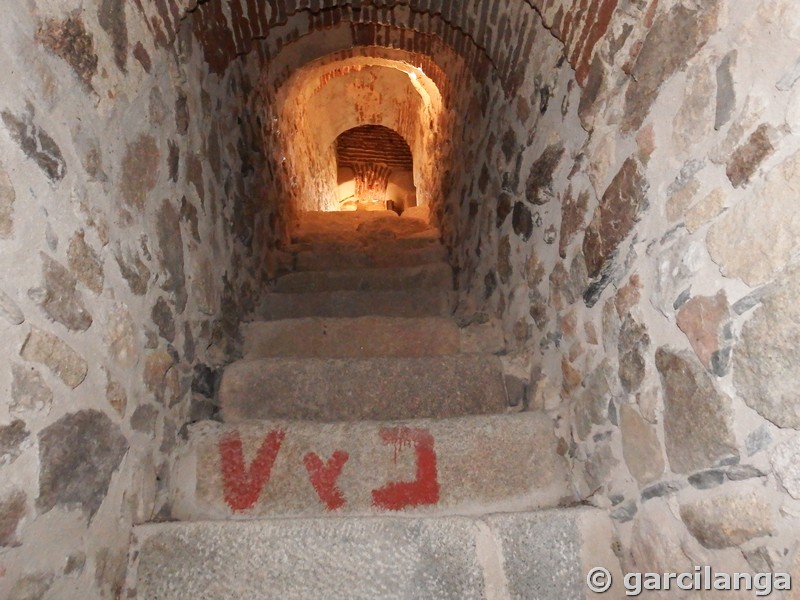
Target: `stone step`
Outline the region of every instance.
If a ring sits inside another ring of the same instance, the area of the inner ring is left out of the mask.
[[[606,567],[614,579],[614,591],[622,591],[622,575],[617,558],[611,553],[612,527],[605,513],[592,508],[575,508],[526,513],[501,514],[482,517],[400,518],[396,517],[309,519],[152,524],[135,527],[125,596],[151,600],[325,600],[344,598],[351,600],[476,600],[489,599],[560,600],[598,597],[586,589],[586,572],[595,567]],[[609,597],[623,597],[622,593],[612,593]]]
[[[208,421],[190,427],[188,442],[180,450],[173,477],[172,516],[182,520],[195,520],[281,516],[333,516],[346,514],[371,515],[395,512],[419,514],[470,514],[554,507],[574,503],[566,460],[558,454],[553,420],[543,413],[531,412],[514,414],[406,421],[318,423],[302,421],[253,421],[232,425]]]
[[[244,323],[240,328],[244,342],[244,358],[294,357],[327,358],[413,357],[455,354],[461,352],[461,331],[451,319],[440,317],[412,318],[366,316],[354,318],[308,318]]]
[[[372,292],[352,291],[340,291],[296,294],[276,293],[265,294],[263,301],[258,314],[265,319],[272,320],[311,317],[336,317],[381,316],[414,317],[437,316],[450,316],[454,305],[454,293],[446,290],[430,289],[415,289]]]
[[[375,211],[374,216],[365,217],[359,216],[355,218],[348,216],[355,213],[340,213],[334,218],[330,218],[330,212],[319,218],[304,217],[292,230],[290,239],[294,242],[345,242],[355,239],[369,240],[374,242],[420,236],[438,239],[439,231],[422,219],[408,218],[399,219],[394,212]]]
[[[359,359],[279,358],[242,360],[233,363],[224,370],[219,392],[219,400],[225,422],[238,422],[251,419],[305,419],[319,421],[388,420],[418,418],[440,418],[478,414],[495,414],[505,411],[507,403],[501,363],[496,356],[468,355],[454,355],[417,358],[382,357]]]
[[[411,267],[354,269],[323,271],[301,271],[284,275],[277,280],[273,291],[279,293],[310,293],[334,291],[388,291],[413,289],[431,289],[452,290],[452,269],[448,264],[441,262]]]
[[[495,322],[472,324],[459,328],[452,319],[440,317],[395,317],[365,316],[352,318],[328,318],[314,317],[242,323],[240,330],[244,342],[243,355],[246,359],[283,357],[308,358],[363,358],[387,356],[406,357],[432,356],[465,353],[502,354],[505,348],[505,342],[501,326]]]
[[[361,252],[370,253],[375,252],[385,254],[401,254],[415,250],[434,249],[442,250],[444,246],[437,240],[433,240],[422,237],[394,238],[383,239],[369,243],[357,236],[350,236],[343,239],[334,241],[318,240],[288,244],[284,249],[288,252],[296,254],[300,252],[336,253],[341,252]]]
[[[444,261],[447,257],[446,249],[440,243],[418,238],[399,240],[368,246],[360,244],[342,245],[305,244],[296,246],[294,266],[297,271],[309,271],[366,268],[409,267]]]
[[[374,221],[383,221],[398,219],[398,215],[393,211],[383,210],[377,211],[308,211],[300,214],[294,229],[309,232],[350,230],[355,231],[359,225]]]

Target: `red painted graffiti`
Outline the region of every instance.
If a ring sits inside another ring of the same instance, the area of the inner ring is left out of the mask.
[[[392,482],[381,488],[372,491],[372,500],[374,506],[397,511],[405,508],[438,503],[440,490],[437,474],[437,458],[434,449],[434,440],[429,431],[422,429],[416,429],[407,427],[381,428],[380,435],[385,444],[394,444],[395,450],[395,457],[406,446],[413,446],[416,454],[416,480],[408,482]]]
[[[286,433],[280,429],[269,432],[248,469],[245,465],[242,442],[238,431],[226,432],[219,443],[219,449],[223,479],[225,502],[235,511],[242,511],[252,507],[257,502],[261,492],[270,479],[272,469]]]
[[[345,464],[349,458],[349,453],[337,449],[325,464],[315,452],[310,452],[305,455],[303,462],[309,475],[310,480],[321,501],[325,504],[328,510],[334,510],[343,506],[346,502],[341,491],[336,484]]]

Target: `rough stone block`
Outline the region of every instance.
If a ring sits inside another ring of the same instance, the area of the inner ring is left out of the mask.
[[[641,485],[652,483],[662,475],[665,466],[661,444],[654,429],[637,411],[627,404],[622,404],[620,412],[620,423],[622,434],[624,459],[631,473]]]
[[[599,206],[595,211],[584,238],[583,248],[589,277],[593,278],[599,275],[604,265],[613,255],[621,243],[630,233],[639,217],[641,211],[646,208],[647,200],[646,196],[649,186],[645,178],[642,166],[634,157],[627,159],[605,192]]]
[[[26,422],[15,418],[10,424],[0,426],[0,465],[12,462],[18,458],[22,450],[21,446],[29,437],[30,433],[26,428]]]
[[[104,280],[104,274],[102,262],[99,256],[95,250],[86,243],[84,232],[81,232],[75,234],[70,241],[68,252],[68,257],[70,269],[75,273],[79,281],[96,294],[100,294],[102,292]]]
[[[797,301],[797,295],[800,288],[800,268],[794,266],[784,274],[773,288],[766,293],[762,305],[743,326],[740,339],[735,348],[733,364],[734,382],[739,393],[748,405],[760,414],[780,427],[800,428],[800,412],[798,408],[797,363],[800,358],[800,308]]]
[[[719,265],[724,275],[741,279],[749,285],[754,287],[770,281],[797,253],[800,247],[800,216],[794,208],[800,190],[800,153],[797,153],[769,173],[763,186],[758,187],[746,200],[735,205],[710,226],[706,239],[710,256]]]
[[[93,35],[87,30],[83,21],[80,16],[74,16],[62,21],[50,18],[37,33],[36,40],[51,52],[64,60],[71,66],[75,73],[87,86],[91,85],[92,77],[96,74],[98,66],[98,57],[96,53]]]
[[[95,410],[86,410],[66,415],[39,433],[39,446],[41,469],[39,481],[40,490],[36,503],[40,512],[46,512],[57,506],[78,507],[90,517],[95,514],[105,498],[112,476],[128,449],[128,442],[119,429],[105,414]]]
[[[12,489],[9,493],[4,493],[0,500],[0,548],[12,546],[16,545],[18,541],[16,533],[20,522],[23,520],[27,513],[27,497],[25,493],[18,489]]]
[[[43,264],[43,275],[44,283],[40,305],[49,318],[64,325],[71,330],[84,331],[90,327],[93,321],[92,316],[85,307],[81,293],[76,290],[77,280],[76,276],[59,263],[42,252],[41,257]]]
[[[657,18],[644,41],[633,69],[633,79],[625,93],[625,119],[622,126],[624,132],[636,131],[645,120],[662,84],[675,73],[686,65],[694,54],[702,48],[716,28],[720,10],[718,3],[705,1],[691,7],[677,5]],[[681,36],[674,36],[668,32],[681,31]]]
[[[680,508],[681,517],[689,530],[705,548],[717,549],[740,545],[754,538],[776,534],[777,511],[774,502],[763,487],[753,487],[746,484],[733,484],[721,488],[716,492],[708,496],[682,504]]]
[[[12,378],[11,393],[12,401],[9,406],[11,412],[22,412],[32,410],[40,410],[51,405],[53,398],[53,393],[42,377],[38,369],[32,365],[27,365],[12,363],[11,368]]]
[[[43,172],[52,182],[60,182],[66,174],[67,168],[61,149],[49,133],[34,123],[34,110],[32,105],[28,103],[26,114],[16,115],[8,110],[1,111],[0,117],[14,140],[20,148]]]
[[[88,371],[88,364],[77,352],[59,338],[36,328],[32,328],[20,352],[22,358],[45,365],[67,385],[74,389],[83,382]]]
[[[688,353],[675,353],[663,347],[656,351],[656,365],[661,377],[664,393],[664,428],[666,449],[672,470],[677,473],[686,473],[715,466],[721,461],[738,456],[733,427],[731,399],[716,389],[712,381],[699,364]]]
[[[751,135],[746,143],[736,149],[727,164],[726,173],[733,187],[740,187],[748,183],[759,167],[775,150],[772,138],[776,137],[776,132],[768,124],[761,124]]]

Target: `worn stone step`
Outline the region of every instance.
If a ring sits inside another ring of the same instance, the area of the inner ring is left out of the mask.
[[[274,321],[255,321],[241,324],[240,329],[244,343],[243,358],[303,357],[310,358],[363,358],[385,356],[410,357],[443,355],[461,353],[501,354],[506,347],[501,325],[495,322],[471,324],[460,329],[451,318],[435,317],[394,317],[366,316],[351,318],[330,318],[312,317]]]
[[[441,244],[424,239],[414,238],[403,240],[393,240],[389,243],[376,244],[371,246],[365,246],[358,244],[336,246],[316,244],[298,245],[294,260],[294,266],[297,271],[329,270],[365,268],[408,267],[444,261],[447,257],[446,249]]]
[[[340,291],[292,294],[280,293],[270,293],[265,295],[258,313],[262,318],[270,320],[310,317],[353,317],[373,315],[378,316],[414,317],[435,316],[450,316],[454,303],[454,293],[446,290],[436,289],[413,289],[370,292],[356,291]]]
[[[437,240],[427,239],[423,237],[397,238],[384,239],[368,243],[363,239],[357,236],[349,236],[336,241],[318,240],[293,243],[286,246],[285,251],[296,254],[302,252],[334,253],[343,252],[356,252],[394,254],[401,254],[415,250],[430,249],[443,249],[442,244]]]
[[[224,419],[227,423],[252,419],[306,419],[319,421],[384,420],[419,418],[437,418],[504,412],[507,404],[501,362],[496,356],[468,355],[453,355],[418,358],[385,357],[358,359],[281,358],[241,360],[231,364],[224,371],[219,392],[219,399]]]
[[[326,231],[355,231],[360,224],[376,221],[382,221],[398,219],[398,215],[393,211],[382,210],[378,211],[309,211],[301,213],[293,231],[315,232]]]
[[[455,322],[448,318],[438,317],[413,318],[364,316],[355,318],[322,318],[316,317],[275,321],[261,321],[242,324],[241,329],[244,345],[244,358],[296,357],[321,358],[359,358],[385,356],[410,357],[456,354],[461,350],[461,332]]]
[[[438,237],[438,231],[425,220],[416,218],[398,218],[397,214],[391,211],[344,211],[346,212],[304,213],[291,232],[291,239],[295,242],[326,241],[328,242],[343,241],[356,237],[377,241],[382,239],[403,238],[422,234],[431,237]]]
[[[135,527],[125,596],[149,600],[329,600],[336,597],[351,600],[476,600],[505,598],[519,600],[555,600],[597,598],[586,588],[586,574],[593,567],[606,567],[616,582],[611,597],[620,597],[622,577],[618,560],[611,551],[613,530],[606,514],[596,509],[575,508],[526,513],[499,514],[485,517],[393,518],[276,519],[272,520],[152,524]]]
[[[442,262],[410,267],[353,269],[324,271],[303,271],[284,275],[277,280],[274,291],[278,293],[307,293],[354,290],[363,291],[381,291],[404,290],[413,288],[451,290],[452,286],[452,269],[448,264]]]
[[[317,423],[302,421],[251,421],[233,425],[207,421],[193,425],[176,463],[173,484],[173,517],[185,520],[253,518],[264,516],[332,516],[346,514],[385,514],[391,512],[441,514],[474,514],[485,511],[526,510],[574,503],[566,461],[558,452],[553,420],[543,413],[529,412],[515,414],[404,421]]]

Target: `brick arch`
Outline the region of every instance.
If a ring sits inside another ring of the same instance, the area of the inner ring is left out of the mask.
[[[336,149],[338,165],[352,167],[362,162],[385,162],[389,167],[401,169],[411,170],[413,159],[410,147],[406,139],[398,132],[385,126],[373,124],[366,124],[351,128],[340,134],[336,140]]]
[[[230,2],[230,18],[217,0],[213,0],[200,6],[191,16],[193,29],[203,48],[206,60],[213,71],[221,74],[236,57],[256,52],[266,63],[275,58],[287,44],[312,31],[326,31],[343,23],[350,24],[354,45],[381,45],[380,37],[391,30],[403,32],[401,43],[402,47],[421,47],[432,44],[429,40],[436,38],[467,60],[473,70],[484,79],[501,73],[491,53],[477,43],[469,32],[450,22],[444,14],[410,10],[407,3],[399,2],[388,7],[365,3],[360,10],[354,7],[352,2],[340,2],[316,11],[309,8],[300,8],[293,12],[274,13],[284,18],[269,18],[268,3],[257,4],[254,20],[243,8],[244,0]],[[511,62],[504,65],[507,74],[511,69]]]
[[[190,16],[193,29],[203,46],[206,59],[213,70],[220,73],[238,56],[261,50],[259,40],[268,41],[276,28],[326,29],[341,22],[348,22],[360,26],[378,25],[397,27],[412,32],[437,36],[451,45],[461,54],[475,53],[483,57],[497,74],[507,93],[512,94],[521,83],[518,79],[522,64],[529,60],[537,29],[542,25],[564,44],[564,54],[575,70],[578,83],[585,85],[595,49],[607,33],[619,0],[527,0],[511,3],[488,0],[211,0],[198,4],[196,0],[182,0],[183,8]],[[162,11],[165,21],[181,11],[174,9]],[[658,0],[648,0],[649,9],[654,9]],[[160,7],[169,0],[157,0]]]
[[[469,113],[473,119],[480,119],[479,96],[488,84],[474,77],[463,57],[435,36],[409,36],[399,28],[377,28],[375,37],[355,39],[355,28],[348,23],[341,23],[327,31],[312,31],[289,42],[274,60],[263,65],[258,86],[260,97],[255,103],[264,111],[263,123],[284,122],[284,107],[308,104],[307,94],[303,100],[293,95],[302,80],[316,81],[317,87],[345,73],[348,65],[366,62],[404,71],[417,70],[420,76],[417,81],[436,107],[444,107],[444,113],[465,117]],[[405,135],[415,157],[413,177],[417,187],[417,201],[426,203],[440,196],[442,165],[450,164],[447,157],[451,146],[450,142],[431,145],[415,132],[404,129],[411,121],[403,120],[397,123],[381,122]],[[429,126],[426,120],[423,126],[441,140],[455,139],[456,131],[452,129],[460,120],[433,116]],[[281,148],[280,157],[295,155],[296,135],[290,140],[276,135],[268,126],[264,132],[267,148]],[[288,204],[305,209],[307,194],[298,192],[298,187],[284,185]],[[327,149],[321,149],[316,155],[322,163],[326,162]],[[334,46],[320,38],[327,34],[338,43]],[[324,164],[315,167],[315,173],[324,173]],[[358,41],[370,44],[374,40],[378,45],[358,45]],[[442,114],[437,108],[431,115]],[[392,47],[404,44],[407,49]],[[351,127],[364,123],[353,122]],[[314,197],[324,197],[321,192]]]
[[[336,169],[341,173],[344,169],[350,170],[355,184],[355,199],[360,202],[379,201],[384,200],[391,175],[398,172],[413,173],[413,157],[408,141],[398,132],[382,125],[363,124],[344,131],[335,140]]]
[[[412,65],[420,62],[407,52],[370,47],[357,52],[352,49],[312,61],[297,68],[289,79],[275,85],[259,86],[269,94],[261,104],[266,115],[263,122],[281,124],[264,133],[273,138],[266,146],[279,149],[297,179],[289,192],[293,203],[303,210],[327,209],[334,197],[331,182],[335,182],[336,159],[333,144],[340,133],[355,127],[367,124],[383,125],[401,134],[418,160],[414,160],[414,180],[421,183],[422,198],[429,197],[434,193],[436,177],[431,174],[437,164],[436,135],[441,132],[443,100],[436,86],[429,79],[426,72]],[[346,103],[321,120],[317,127],[308,128],[309,115],[324,115],[340,100]],[[373,89],[368,81],[378,76],[379,87]],[[380,94],[376,89],[394,89],[391,94]],[[290,136],[281,135],[281,130],[293,132]]]
[[[486,74],[486,64],[479,61],[470,63],[442,40],[434,36],[424,35],[406,36],[404,30],[393,27],[370,27],[369,35],[348,23],[341,23],[325,31],[315,30],[294,39],[283,47],[284,51],[266,64],[262,76],[261,89],[269,98],[274,98],[279,92],[294,76],[312,63],[319,67],[362,57],[403,62],[422,70],[436,86],[446,105],[450,95],[454,91],[486,81],[480,76]],[[319,37],[331,33],[340,43],[335,49],[321,45]],[[303,60],[294,60],[286,55],[293,51]]]

